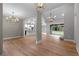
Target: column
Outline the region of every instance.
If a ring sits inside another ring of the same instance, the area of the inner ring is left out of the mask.
[[[64,22],[64,39],[70,39],[74,40],[74,4],[73,3],[65,5],[65,9]]]
[[[41,21],[42,17],[42,8],[37,8],[36,11],[37,9],[37,14],[36,27],[36,44],[41,43],[42,37],[42,19]]]

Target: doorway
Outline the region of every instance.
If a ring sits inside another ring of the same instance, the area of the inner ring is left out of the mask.
[[[29,18],[25,20],[24,21],[24,29],[23,27],[24,31],[23,29],[24,33],[24,37],[27,36],[34,36],[35,34],[36,27],[35,26],[36,22],[35,24],[36,20],[35,22],[36,19],[32,17],[33,18]]]
[[[50,34],[59,38],[63,37],[64,35],[64,24],[63,23],[61,24],[54,24],[50,25]]]

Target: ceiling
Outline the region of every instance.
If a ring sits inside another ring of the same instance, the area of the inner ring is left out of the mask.
[[[6,16],[10,15],[13,9],[14,11],[16,16],[23,18],[25,18],[33,16],[36,14],[35,9],[32,4],[26,4],[20,3],[22,4],[18,3],[9,3],[7,4],[3,4],[3,15]]]
[[[33,3],[4,3],[3,6],[3,16],[7,16],[12,14],[12,11],[14,11],[16,16],[24,19],[31,17],[35,17],[36,15],[36,11],[35,7]],[[45,8],[43,14],[44,14],[53,9],[54,9],[59,7],[65,4],[63,3],[45,3]]]

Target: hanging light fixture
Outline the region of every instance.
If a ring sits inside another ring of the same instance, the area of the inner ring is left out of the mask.
[[[49,22],[53,22],[54,18],[53,16],[52,18],[52,14],[51,11],[48,18]]]
[[[45,8],[45,4],[43,3],[35,3],[34,6],[35,4],[36,8]]]
[[[18,22],[19,20],[19,18],[15,16],[15,14],[14,9],[11,13],[11,15],[6,17],[6,20],[9,22]]]

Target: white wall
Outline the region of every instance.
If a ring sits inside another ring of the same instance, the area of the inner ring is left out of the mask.
[[[65,10],[64,13],[65,11],[64,20],[64,39],[74,39],[74,4],[72,3],[70,4],[66,4],[65,6]]]
[[[50,23],[51,24],[64,24],[64,19],[60,19],[62,20],[56,20]]]
[[[75,22],[74,26],[75,26],[74,30],[75,30],[74,32],[75,36],[74,34],[74,38],[76,41],[76,48],[79,54],[79,4],[75,4]]]
[[[3,44],[2,35],[3,32],[2,31],[2,16],[3,18],[2,14],[3,16],[2,11],[2,4],[0,2],[0,56],[2,53]]]
[[[7,19],[4,17],[3,18],[3,38],[7,38],[11,37],[22,36],[23,34],[23,24],[21,23],[23,23],[21,19],[20,20],[20,21],[16,23],[12,23],[5,20]]]

